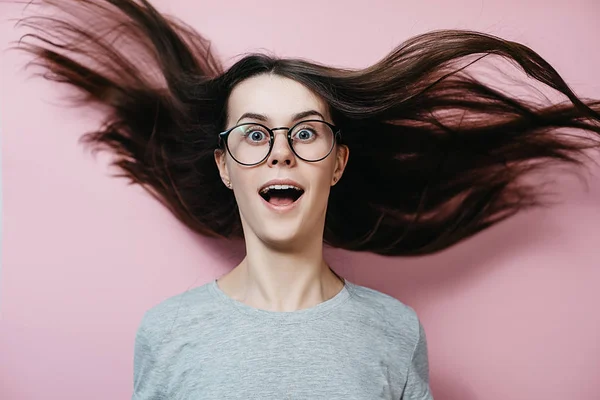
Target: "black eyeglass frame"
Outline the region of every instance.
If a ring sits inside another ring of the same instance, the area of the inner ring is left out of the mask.
[[[250,122],[239,124],[223,132],[219,133],[219,147],[222,148],[224,143],[226,150],[237,163],[246,166],[252,166],[260,164],[268,158],[273,148],[275,137],[274,131],[281,130],[287,130],[287,138],[288,144],[295,156],[304,161],[309,162],[318,162],[328,157],[334,149],[336,143],[341,142],[341,132],[339,128],[332,124],[319,119],[309,119],[300,121],[291,127],[282,127],[270,128],[262,124]],[[255,163],[242,163],[234,157],[227,143],[229,134],[234,130],[244,125],[251,125],[263,127],[269,134],[269,150],[264,158]],[[334,135],[334,139],[331,148],[325,156],[316,160],[308,160],[298,155],[294,149],[291,133],[297,126],[308,122],[319,122],[328,125],[331,129]]]

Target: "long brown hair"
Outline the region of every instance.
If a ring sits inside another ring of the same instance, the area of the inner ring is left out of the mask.
[[[105,125],[82,138],[96,149],[110,149],[123,176],[144,187],[173,212],[184,224],[199,234],[227,238],[244,237],[233,193],[222,184],[213,156],[226,119],[227,99],[233,87],[248,77],[268,73],[297,80],[328,102],[335,125],[341,128],[343,143],[350,147],[350,159],[342,179],[330,192],[323,242],[335,247],[391,255],[428,254],[444,249],[526,208],[544,205],[542,190],[521,178],[554,162],[582,166],[588,149],[600,147],[600,102],[578,98],[551,65],[527,46],[482,33],[462,30],[443,30],[426,33],[409,39],[376,64],[360,70],[334,68],[300,59],[275,58],[260,54],[247,55],[225,71],[211,50],[210,42],[182,22],[162,15],[145,0],[46,0],[41,3],[60,11],[60,16],[38,16],[21,19],[20,26],[30,30],[16,46],[36,56],[32,63],[42,67],[46,78],[69,84],[78,89],[77,104],[95,104],[107,107]],[[530,77],[568,97],[569,102],[544,104],[511,96],[483,82],[467,71],[467,67],[492,54],[515,63]],[[560,131],[569,127],[592,134],[576,135]]]

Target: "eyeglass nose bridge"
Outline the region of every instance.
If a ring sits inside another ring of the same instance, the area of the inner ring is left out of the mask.
[[[270,131],[275,132],[273,131],[282,130],[287,130],[289,132],[291,128],[287,127],[279,127],[275,128],[271,128]]]
[[[270,147],[269,154],[270,154],[274,146],[275,136],[274,132],[278,130],[287,130],[287,133],[286,137],[288,144],[288,145],[292,151],[293,152],[294,152],[291,141],[290,142],[289,134],[291,130],[291,128],[287,127],[277,127],[275,128],[270,128],[269,130],[271,133]]]

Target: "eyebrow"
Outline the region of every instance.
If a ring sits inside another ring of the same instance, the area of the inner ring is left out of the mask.
[[[294,122],[309,116],[317,116],[324,120],[326,119],[321,113],[315,110],[309,110],[301,112],[296,114],[291,118]],[[237,122],[238,124],[242,119],[247,118],[254,119],[262,121],[268,121],[268,117],[262,114],[247,112],[242,115]]]

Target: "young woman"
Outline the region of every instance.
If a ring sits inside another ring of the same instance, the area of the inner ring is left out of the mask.
[[[190,228],[201,235],[245,239],[247,257],[227,275],[168,299],[146,312],[136,335],[133,399],[431,399],[426,337],[415,311],[397,300],[339,277],[323,258],[323,245],[388,255],[428,254],[444,249],[528,207],[545,204],[540,190],[520,179],[554,161],[579,165],[589,149],[600,146],[600,102],[579,99],[551,66],[527,46],[470,31],[436,31],[412,38],[379,62],[364,70],[345,70],[296,59],[280,59],[258,54],[247,56],[225,71],[211,53],[209,43],[191,28],[158,13],[148,2],[128,0],[54,0],[43,2],[62,10],[60,16],[23,19],[22,25],[33,30],[18,46],[35,55],[47,78],[72,85],[82,94],[79,103],[103,105],[108,115],[102,129],[85,136],[88,143],[111,150],[124,175],[147,189]],[[501,56],[519,65],[529,76],[565,95],[570,102],[549,105],[522,100],[483,83],[470,73],[469,65],[489,55]],[[563,127],[588,132],[587,136],[564,132]]]

